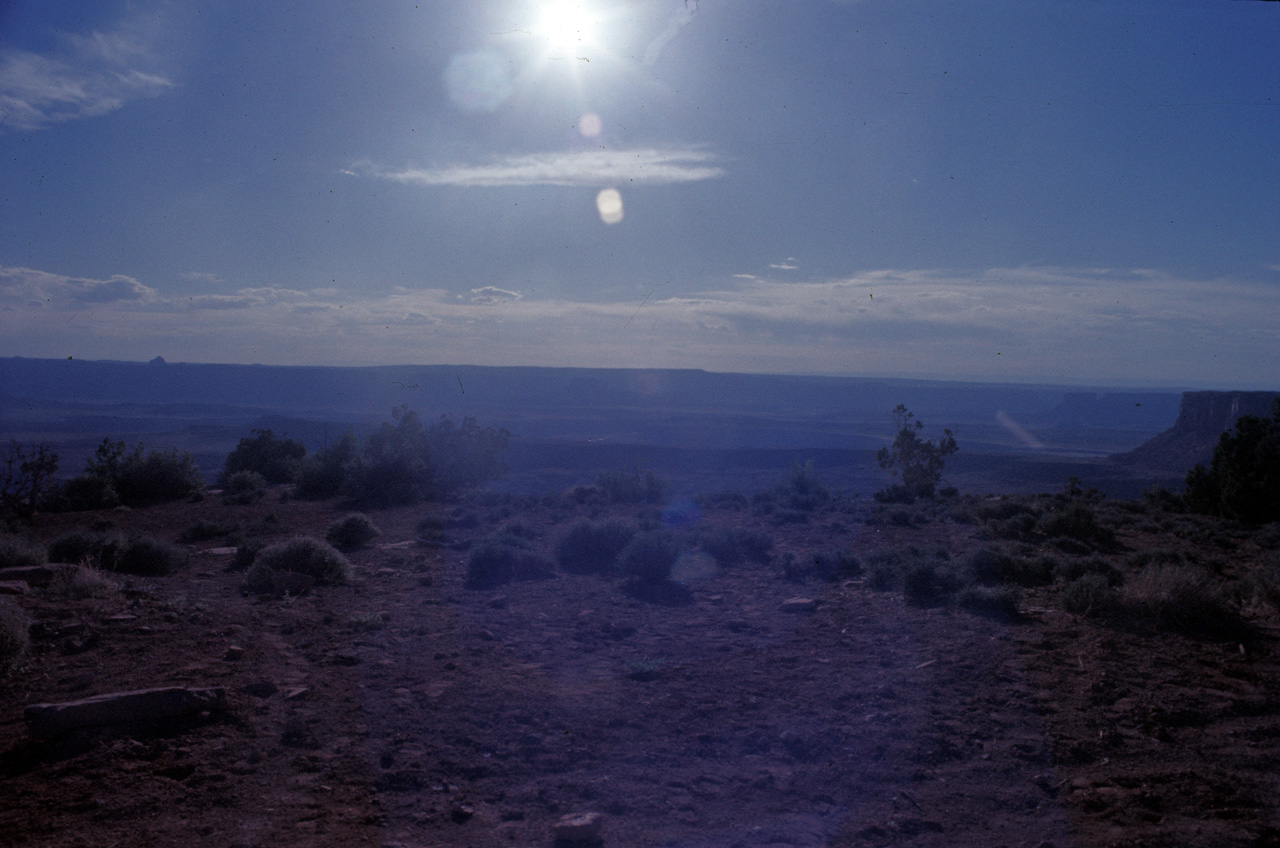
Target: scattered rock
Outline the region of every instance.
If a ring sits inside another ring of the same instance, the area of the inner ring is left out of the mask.
[[[71,702],[28,705],[23,713],[32,737],[49,738],[80,728],[105,725],[143,722],[167,719],[196,714],[205,711],[222,711],[226,709],[225,690],[221,688],[197,689],[182,687],[166,687],[153,689],[111,693]]]
[[[603,817],[600,813],[592,812],[586,812],[566,815],[559,819],[553,829],[554,839],[559,843],[580,844],[597,842],[600,838],[600,833],[603,822]]]
[[[788,612],[795,613],[812,611],[817,605],[816,600],[810,598],[798,597],[786,600],[781,604],[780,609],[784,612]]]
[[[464,803],[453,804],[450,810],[450,817],[453,822],[460,824],[465,823],[473,817],[475,812],[473,807]]]
[[[275,685],[268,681],[263,681],[246,685],[241,688],[241,691],[251,696],[264,699],[270,697],[279,691]]]
[[[243,647],[237,645],[229,646],[224,656],[224,660],[229,661],[238,661],[242,659],[245,651]]]
[[[282,691],[284,700],[295,700],[300,698],[309,691],[307,687],[291,687]]]
[[[375,574],[380,577],[392,577],[397,575],[398,573],[394,568],[384,567],[378,569]]]
[[[22,582],[31,587],[42,587],[59,578],[68,578],[78,570],[80,566],[69,564],[48,564],[37,566],[16,567],[0,569],[0,582]]]

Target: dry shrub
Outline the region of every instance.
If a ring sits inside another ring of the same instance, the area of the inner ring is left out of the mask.
[[[7,536],[0,539],[0,569],[16,567],[29,567],[41,565],[46,562],[46,551],[43,545],[19,536]]]
[[[612,570],[620,553],[625,549],[635,535],[635,531],[630,527],[618,521],[596,522],[584,520],[572,526],[556,541],[554,551],[556,559],[563,571],[571,573],[605,573]]]
[[[325,540],[340,550],[352,550],[365,545],[382,534],[367,515],[360,513],[352,513],[328,527]]]
[[[269,592],[274,590],[273,574],[277,572],[293,572],[313,577],[318,585],[339,585],[348,583],[352,576],[352,567],[344,555],[327,543],[310,537],[298,537],[291,540],[264,548],[257,554],[247,576],[249,590],[257,592]]]
[[[1128,581],[1121,595],[1121,601],[1129,619],[1157,629],[1209,637],[1238,637],[1248,630],[1243,618],[1229,606],[1223,593],[1203,569],[1184,565],[1154,565],[1145,569]]]

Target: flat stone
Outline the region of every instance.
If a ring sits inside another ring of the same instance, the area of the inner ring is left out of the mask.
[[[135,723],[174,718],[208,711],[213,712],[226,710],[226,696],[223,688],[199,689],[180,687],[161,688],[110,693],[70,702],[28,705],[23,712],[32,737],[49,738],[80,728],[105,725]]]
[[[603,821],[603,815],[594,811],[565,815],[554,825],[553,834],[556,841],[563,843],[591,843],[599,840]]]
[[[0,581],[0,595],[26,595],[29,591],[29,584],[24,581]]]
[[[0,582],[23,582],[32,587],[42,587],[59,578],[69,577],[81,567],[73,564],[46,564],[38,566],[15,567],[0,569]]]
[[[781,604],[780,609],[784,612],[791,612],[795,613],[812,611],[817,605],[816,600],[810,598],[798,597],[786,600]]]
[[[268,681],[263,681],[246,685],[241,688],[241,691],[254,697],[263,699],[268,698],[275,694],[280,690],[272,683]]]
[[[306,694],[310,690],[306,687],[291,687],[283,690],[283,698],[286,700],[296,700]]]
[[[238,661],[242,659],[245,652],[243,647],[236,645],[231,645],[228,648],[224,656],[224,660],[229,661]]]

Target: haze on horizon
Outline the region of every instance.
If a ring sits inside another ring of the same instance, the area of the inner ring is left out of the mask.
[[[142,0],[55,4],[18,0],[0,8],[0,356],[327,365],[427,363],[668,368],[1068,383],[1275,388],[1280,352],[1280,266],[1280,4],[1267,2],[800,0],[490,0],[449,4],[304,2],[208,4]]]

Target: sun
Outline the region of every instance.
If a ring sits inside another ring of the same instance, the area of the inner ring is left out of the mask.
[[[564,50],[581,46],[591,41],[595,23],[594,17],[588,8],[588,4],[571,0],[553,0],[542,5],[539,15],[538,34],[544,38],[553,49]]]

